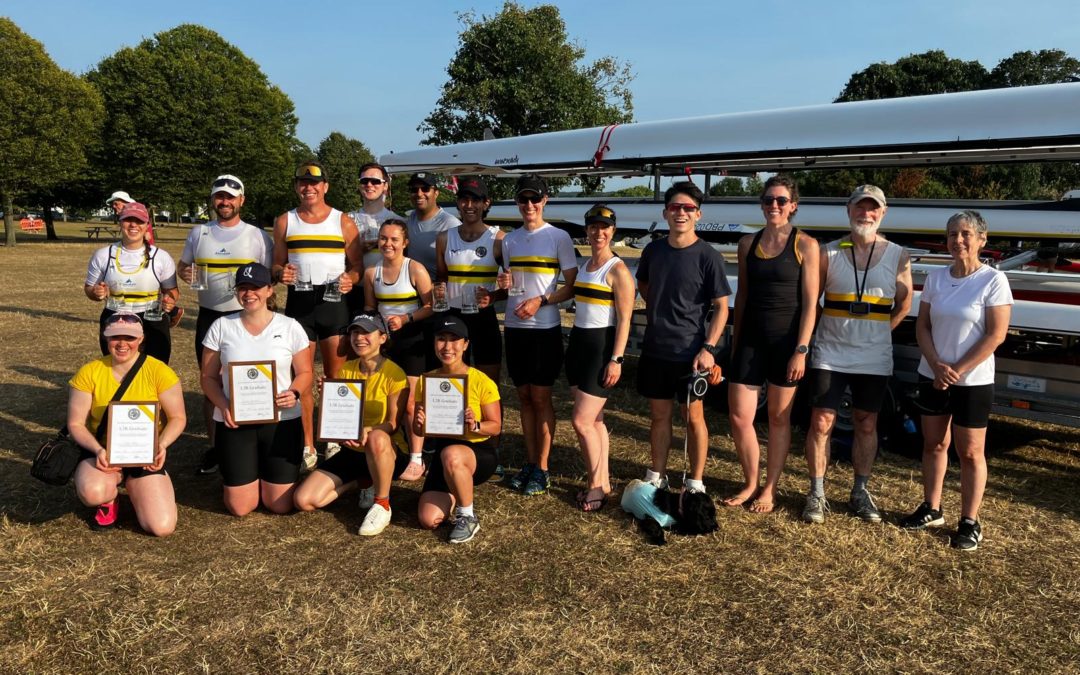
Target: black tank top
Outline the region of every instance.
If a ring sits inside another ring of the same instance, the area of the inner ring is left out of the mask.
[[[801,284],[802,276],[802,265],[795,248],[799,230],[793,227],[784,249],[775,257],[764,259],[759,257],[757,253],[764,230],[759,231],[754,238],[746,258],[748,291],[747,303],[744,309],[744,324],[750,336],[775,338],[785,336],[793,336],[797,333],[802,306]]]

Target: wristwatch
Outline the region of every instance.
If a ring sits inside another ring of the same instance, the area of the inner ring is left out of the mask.
[[[481,427],[481,422],[478,420],[474,420],[473,432],[476,433],[480,433]]]
[[[808,346],[804,344],[801,344],[796,347],[795,352],[798,354],[808,354]]]
[[[541,307],[545,306],[549,304],[549,299],[545,296],[539,296],[541,297],[541,301],[540,305]]]
[[[717,355],[718,349],[716,346],[708,343],[702,344],[702,349],[706,350],[715,357]]]
[[[621,365],[625,362],[625,358],[622,354],[618,356],[612,356],[610,360],[613,363]]]
[[[295,389],[290,389],[288,390],[295,395],[296,401],[300,401],[301,395],[299,391]]]

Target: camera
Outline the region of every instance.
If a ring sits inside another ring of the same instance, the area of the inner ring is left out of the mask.
[[[702,398],[706,393],[709,386],[709,379],[711,374],[710,370],[694,371],[690,376],[688,384],[688,391],[693,397]]]

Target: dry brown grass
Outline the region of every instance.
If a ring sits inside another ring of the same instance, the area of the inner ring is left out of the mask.
[[[528,500],[492,483],[478,489],[477,508],[484,528],[472,543],[458,547],[416,526],[417,484],[394,487],[394,523],[382,536],[366,541],[355,534],[361,518],[351,497],[322,512],[279,517],[259,512],[240,520],[223,513],[219,479],[192,476],[204,442],[192,349],[192,317],[174,335],[174,367],[183,377],[192,424],[168,457],[180,504],[178,532],[164,541],[143,535],[127,520],[117,532],[91,533],[70,488],[45,488],[26,473],[33,451],[62,418],[67,377],[97,352],[94,334],[98,309],[78,291],[93,246],[76,240],[45,244],[24,236],[18,249],[0,251],[0,464],[0,672],[430,672],[509,671],[579,672],[1074,671],[1080,668],[1080,531],[1076,488],[1080,467],[1080,432],[995,419],[991,431],[993,454],[983,519],[987,538],[978,552],[964,555],[947,548],[946,532],[910,535],[889,524],[871,527],[847,516],[842,505],[850,483],[850,466],[835,467],[826,486],[837,509],[822,527],[799,523],[805,464],[793,456],[777,514],[759,517],[741,510],[721,510],[719,532],[705,538],[674,538],[665,549],[645,546],[630,518],[611,504],[599,514],[581,514],[572,504],[583,474],[570,424],[559,424],[552,494]],[[619,484],[641,474],[648,458],[646,407],[626,386],[611,399],[612,467]],[[884,454],[871,486],[889,514],[909,510],[920,500],[918,466],[910,459]],[[706,482],[714,496],[731,491],[739,475],[724,416],[711,411],[712,443]],[[958,510],[957,473],[950,470],[944,505],[952,523]],[[508,447],[520,446],[516,406],[508,389]],[[165,247],[177,254],[185,231],[162,230]],[[568,419],[567,389],[558,388],[560,419]]]

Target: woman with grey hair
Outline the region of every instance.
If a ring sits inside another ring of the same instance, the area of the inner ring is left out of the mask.
[[[1013,300],[1006,275],[980,261],[979,253],[987,240],[987,223],[977,211],[965,210],[950,217],[946,227],[948,250],[954,262],[929,274],[924,283],[916,330],[921,353],[919,403],[922,408],[924,502],[899,524],[903,529],[916,530],[944,524],[941,498],[950,442],[954,442],[961,465],[961,516],[956,534],[950,539],[954,549],[975,550],[983,537],[978,516],[986,482],[985,442],[988,420],[994,394],[994,351],[1006,338]]]

